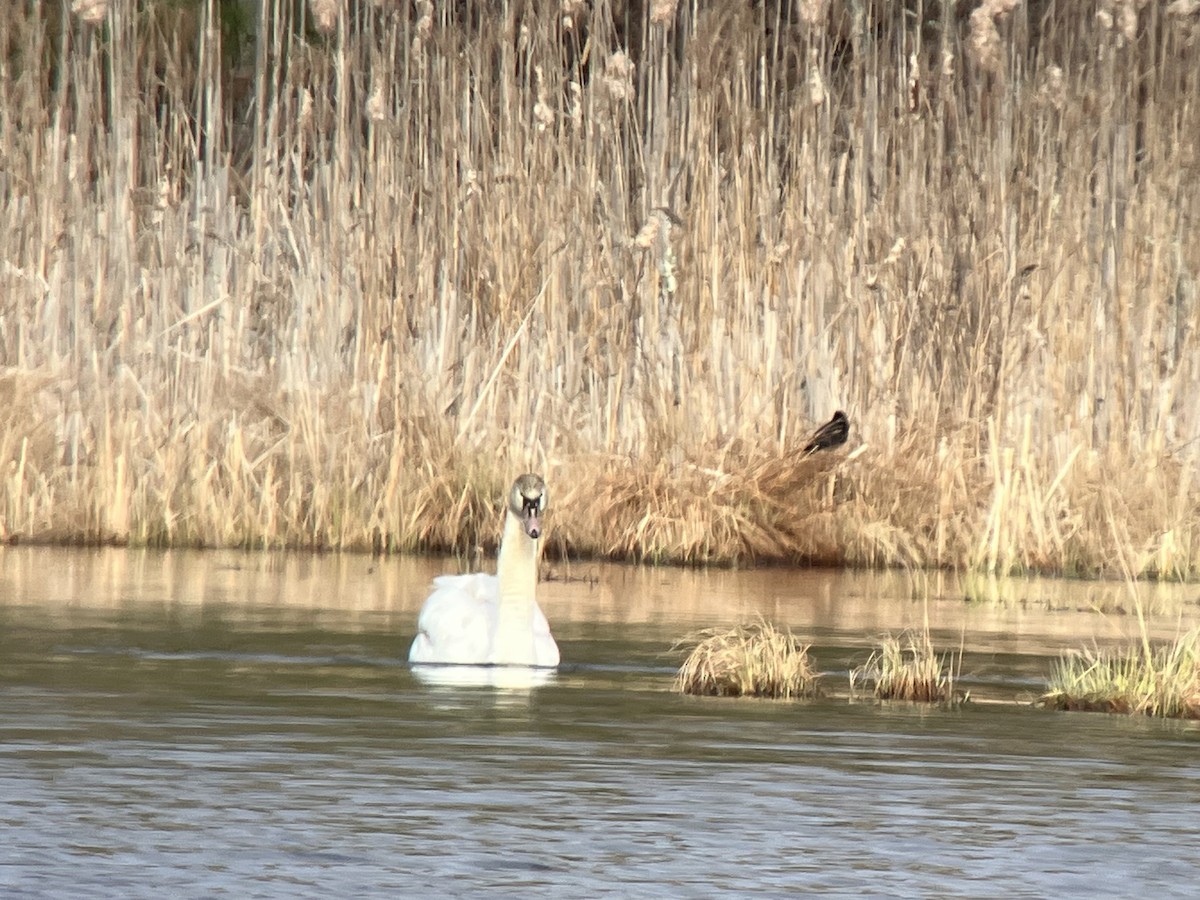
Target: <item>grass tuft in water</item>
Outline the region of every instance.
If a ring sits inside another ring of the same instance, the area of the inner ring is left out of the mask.
[[[1049,682],[1047,691],[1038,701],[1039,705],[1055,709],[1150,715],[1158,717],[1200,719],[1200,629],[1193,629],[1172,643],[1153,648],[1146,643],[1115,650],[1088,649],[1066,656],[1057,664]]]
[[[791,634],[790,630],[781,630],[761,618],[756,622],[740,624],[732,629],[705,629],[678,643],[674,649],[680,650],[690,646],[690,650],[676,677],[676,687],[681,693],[714,696],[751,696],[782,699],[817,696],[817,676],[808,654],[809,647]]]
[[[952,653],[940,656],[935,652],[928,630],[920,633],[911,632],[900,636],[888,635],[863,665],[851,671],[850,680],[852,694],[860,683],[871,685],[874,696],[879,699],[924,702],[964,702],[968,696],[955,690],[956,673]]]

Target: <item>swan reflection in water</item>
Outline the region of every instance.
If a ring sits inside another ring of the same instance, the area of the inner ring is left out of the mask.
[[[439,664],[416,664],[410,669],[420,683],[429,687],[476,687],[518,691],[525,691],[545,685],[556,677],[558,669],[546,667],[522,666],[494,666]]]
[[[547,489],[542,477],[528,473],[517,478],[509,493],[496,575],[480,573],[434,578],[434,590],[424,603],[418,622],[418,633],[410,648],[409,661],[424,682],[424,671],[432,666],[451,672],[437,674],[437,679],[452,678],[457,685],[474,678],[475,683],[494,684],[516,680],[519,676],[505,670],[542,669],[551,674],[560,661],[560,653],[545,616],[536,601],[537,568],[543,515],[547,502]],[[472,673],[456,670],[478,669]]]

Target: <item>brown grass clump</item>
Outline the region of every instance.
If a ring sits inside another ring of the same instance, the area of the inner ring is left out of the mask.
[[[1200,718],[1200,628],[1183,635],[1173,643],[1153,648],[1147,642],[1131,647],[1116,650],[1086,649],[1063,658],[1057,665],[1051,677],[1047,691],[1038,701],[1039,705],[1060,710],[1102,711],[1111,713],[1140,714],[1159,717],[1194,719]]]
[[[790,633],[760,619],[755,623],[743,624],[727,630],[712,628],[701,631],[675,648],[693,645],[676,678],[676,687],[681,693],[718,696],[751,696],[784,699],[815,696],[817,692],[817,676],[808,657],[808,647]]]
[[[920,633],[911,632],[901,637],[888,635],[864,664],[851,672],[850,679],[852,694],[859,683],[869,683],[876,698],[887,700],[893,699],[920,702],[964,701],[967,697],[955,691],[956,676],[953,653],[942,657],[935,653],[928,630]]]
[[[596,470],[581,459],[572,467],[583,477],[565,478],[564,506],[570,509],[572,521],[565,524],[572,549],[585,554],[659,562],[695,563],[784,560],[833,565],[845,563],[844,532],[850,532],[854,506],[845,504],[853,490],[854,470],[843,465],[844,455],[769,454],[726,450],[639,463],[598,460]]]

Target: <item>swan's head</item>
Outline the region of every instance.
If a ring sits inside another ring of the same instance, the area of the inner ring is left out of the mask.
[[[539,539],[542,530],[541,517],[545,510],[547,502],[547,489],[544,481],[539,475],[525,474],[517,478],[512,487],[509,498],[509,510],[520,521],[525,532],[531,539]]]

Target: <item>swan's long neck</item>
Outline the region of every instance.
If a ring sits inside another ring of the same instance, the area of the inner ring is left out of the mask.
[[[496,628],[493,645],[491,662],[497,664],[530,665],[535,663],[533,632],[539,541],[533,540],[527,535],[519,518],[511,510],[506,513],[504,530],[497,565],[498,589],[499,593]]]

